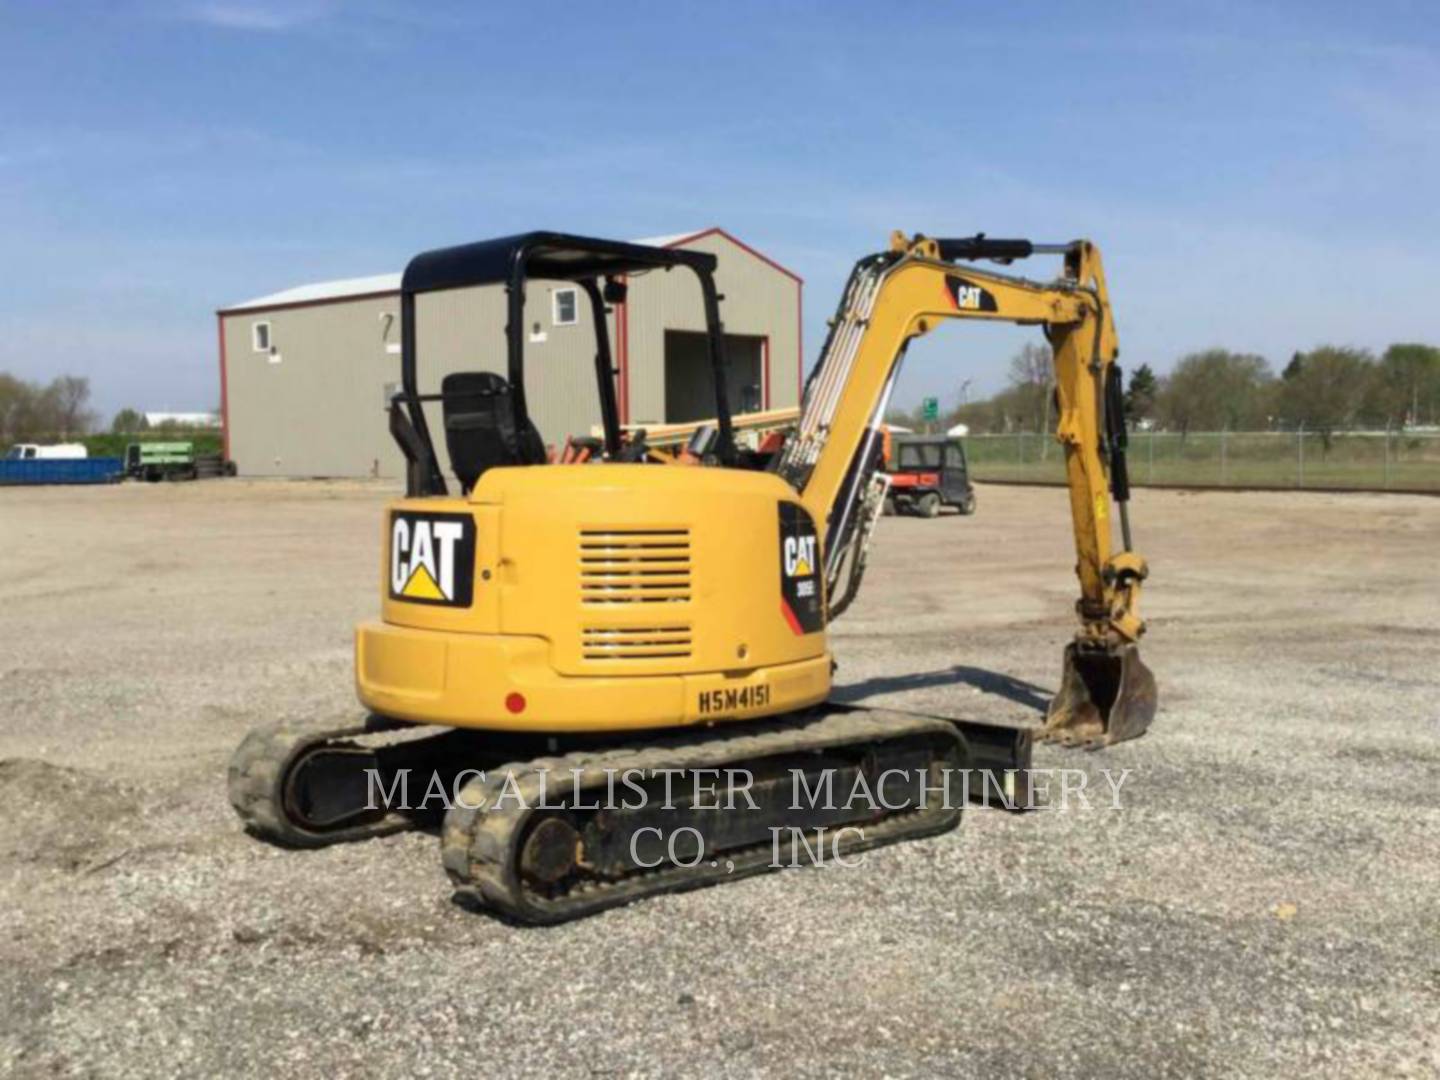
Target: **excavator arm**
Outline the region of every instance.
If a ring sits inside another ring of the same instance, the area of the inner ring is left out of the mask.
[[[1043,246],[1021,240],[908,238],[896,232],[889,251],[860,260],[851,275],[820,358],[807,383],[799,423],[774,468],[800,492],[802,503],[817,522],[824,522],[826,581],[834,615],[836,597],[853,598],[863,566],[863,548],[875,499],[867,496],[874,477],[881,426],[908,344],[950,319],[999,321],[1040,327],[1053,349],[1057,410],[1056,437],[1063,447],[1080,588],[1078,633],[1065,650],[1061,688],[1047,711],[1045,737],[1096,747],[1142,734],[1152,720],[1157,699],[1153,677],[1140,660],[1136,645],[1145,628],[1137,607],[1147,564],[1131,548],[1118,347],[1100,254],[1089,241]],[[1044,284],[972,266],[977,259],[1006,263],[1038,254],[1061,254],[1063,275]],[[1118,517],[1122,546],[1116,552],[1111,529]],[[841,566],[848,566],[849,580],[841,587]]]

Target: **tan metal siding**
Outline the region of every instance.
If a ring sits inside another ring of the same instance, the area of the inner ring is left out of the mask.
[[[280,310],[233,313],[224,316],[231,454],[243,475],[401,477],[404,463],[389,434],[384,406],[386,385],[400,383],[400,356],[386,352],[386,345],[399,344],[399,297],[334,302]],[[557,286],[537,281],[526,290],[526,382],[530,413],[546,442],[561,446],[567,434],[587,434],[599,418],[591,311],[583,291],[579,293],[576,324],[553,326],[551,294]],[[454,371],[488,370],[506,374],[504,289],[499,286],[422,295],[417,301],[418,376],[422,392],[437,392],[444,375]],[[279,362],[252,350],[251,328],[254,322],[269,322]],[[426,411],[444,471],[450,473],[438,406],[429,405]],[[537,323],[546,340],[533,339]],[[394,321],[381,320],[388,312],[398,316]]]
[[[399,343],[399,296],[395,295],[222,315],[231,455],[244,475],[401,477],[402,460],[389,435],[384,406],[385,386],[400,382],[400,357],[386,348]],[[576,324],[553,325],[551,295],[559,283],[535,282],[526,290],[526,384],[531,413],[546,442],[559,446],[568,434],[587,434],[599,420],[591,313],[583,291],[578,296]],[[796,404],[799,313],[798,282],[719,233],[710,233],[683,246],[716,253],[725,332],[768,339],[770,408]],[[418,302],[417,334],[421,391],[436,392],[444,374],[456,370],[506,371],[504,290],[499,286],[423,295]],[[664,330],[704,330],[699,284],[690,272],[680,269],[632,277],[628,306],[628,378],[631,422],[664,421]],[[268,320],[281,362],[273,364],[251,348],[251,324]],[[450,474],[437,405],[427,410],[443,468]],[[619,361],[613,315],[610,320],[612,352]],[[545,340],[531,340],[537,322]]]
[[[224,314],[228,417],[231,455],[244,475],[294,476],[399,476],[400,457],[386,431],[382,387],[399,380],[400,356],[386,353],[382,313],[398,313],[398,296],[260,312]],[[251,325],[268,321],[279,363],[252,349]]]
[[[572,325],[553,325],[552,293],[562,284],[536,281],[527,286],[525,313],[525,384],[529,411],[545,442],[560,448],[568,435],[587,435],[600,418],[599,399],[594,366],[595,347],[592,311],[583,290],[577,290],[577,322]],[[424,294],[417,299],[417,335],[418,377],[422,390],[438,391],[442,377],[451,371],[486,370],[508,375],[505,336],[506,306],[503,286],[488,287]],[[440,440],[437,406],[431,420],[433,434]],[[608,319],[613,357],[615,347],[613,315]],[[536,325],[545,340],[535,340]]]
[[[779,408],[798,404],[799,310],[799,284],[793,278],[716,232],[683,244],[688,249],[707,251],[717,255],[716,283],[722,297],[721,316],[726,334],[768,337],[770,365],[768,408]],[[677,269],[668,273],[654,272],[633,279],[628,303],[630,423],[659,423],[664,421],[664,330],[704,331],[704,320],[698,281],[689,271]]]

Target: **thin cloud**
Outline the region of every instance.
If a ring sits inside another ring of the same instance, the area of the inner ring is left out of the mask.
[[[180,14],[183,19],[223,29],[265,32],[282,32],[320,20],[333,13],[338,5],[328,0],[315,0],[311,3],[295,2],[284,3],[246,2],[210,2],[187,5]]]

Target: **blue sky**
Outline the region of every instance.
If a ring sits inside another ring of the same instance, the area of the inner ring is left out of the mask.
[[[218,400],[214,308],[310,280],[396,271],[416,250],[539,226],[631,238],[720,224],[805,277],[808,365],[848,268],[858,255],[884,246],[890,230],[1097,239],[1106,256],[1125,363],[1167,368],[1184,352],[1215,345],[1260,352],[1280,366],[1292,350],[1330,341],[1379,348],[1394,340],[1439,340],[1440,10],[1434,3],[815,3],[407,4],[385,0],[154,0],[93,4],[0,2],[0,369],[37,379],[68,371],[90,376],[99,408],[212,408]],[[972,396],[1000,388],[1020,331],[953,326],[913,349],[898,397],[904,405],[932,393],[950,401],[969,377]]]

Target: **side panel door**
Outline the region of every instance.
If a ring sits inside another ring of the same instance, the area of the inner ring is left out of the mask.
[[[947,504],[957,504],[963,502],[969,488],[963,451],[957,444],[947,444],[944,448],[943,468],[941,478],[941,490],[942,500]]]

